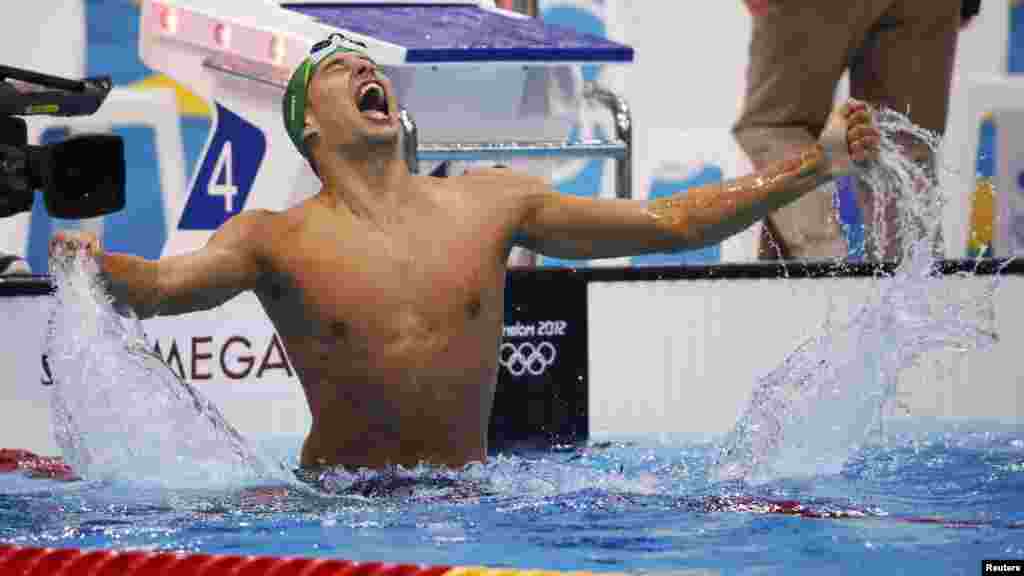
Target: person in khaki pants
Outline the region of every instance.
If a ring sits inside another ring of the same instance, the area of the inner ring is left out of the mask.
[[[758,169],[815,143],[832,108],[836,86],[845,69],[849,69],[851,97],[908,114],[913,123],[940,134],[945,128],[950,83],[961,17],[962,0],[861,0],[844,4],[824,0],[744,0],[753,17],[746,91],[741,115],[733,127],[733,135]],[[776,211],[764,222],[758,258],[814,259],[845,258],[847,249],[831,194],[819,191]],[[895,207],[885,207],[885,237],[878,239],[884,260],[897,257],[898,232],[895,228]],[[857,195],[865,223],[875,222],[868,187],[860,186]],[[930,160],[928,148],[908,142],[914,159]]]

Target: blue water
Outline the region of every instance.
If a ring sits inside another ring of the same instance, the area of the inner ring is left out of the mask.
[[[1024,430],[991,426],[929,426],[892,435],[856,453],[840,473],[749,486],[739,482],[714,483],[706,473],[715,454],[713,445],[646,441],[603,443],[567,452],[500,457],[459,471],[425,470],[350,475],[338,474],[324,480],[333,490],[344,491],[353,484],[412,484],[387,495],[334,495],[286,485],[208,490],[169,490],[117,482],[61,482],[29,479],[17,474],[0,475],[0,540],[23,545],[321,557],[436,564],[461,564],[642,573],[707,567],[725,574],[785,573],[790,574],[851,573],[869,568],[875,575],[917,573],[976,574],[984,558],[1024,558]],[[813,518],[753,511],[759,504],[793,499],[813,512],[864,515],[856,518]],[[280,440],[272,444],[293,462],[297,442]],[[939,523],[918,523],[925,517],[941,519]]]

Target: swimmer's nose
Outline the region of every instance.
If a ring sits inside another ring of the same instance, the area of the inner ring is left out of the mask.
[[[367,60],[360,58],[355,58],[355,64],[352,68],[356,76],[365,76],[373,71],[373,68]]]
[[[358,79],[373,75],[376,69],[375,65],[370,62],[360,58],[361,59],[356,59],[356,63],[354,67],[354,76]]]

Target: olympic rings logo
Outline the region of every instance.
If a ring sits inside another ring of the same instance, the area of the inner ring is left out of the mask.
[[[519,344],[503,343],[499,350],[499,364],[504,367],[513,376],[517,377],[528,373],[535,376],[543,374],[547,368],[553,364],[557,356],[556,349],[550,342],[544,341],[537,344],[525,342]]]

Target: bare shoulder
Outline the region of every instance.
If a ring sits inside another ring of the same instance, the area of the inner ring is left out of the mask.
[[[263,209],[248,210],[239,214],[234,218],[242,218],[241,226],[250,234],[256,234],[266,238],[274,238],[275,242],[280,242],[284,237],[302,229],[323,205],[317,202],[317,197],[313,196],[299,203],[280,211],[275,211]]]
[[[499,167],[490,167],[468,170],[461,178],[465,179],[470,185],[479,186],[490,186],[511,194],[523,194],[532,193],[551,187],[545,179],[512,169]]]
[[[248,245],[252,246],[254,242],[268,233],[275,224],[278,214],[268,210],[256,209],[241,212],[228,219],[215,233],[211,239],[212,242]]]
[[[256,289],[263,288],[266,280],[271,278],[282,246],[287,244],[286,238],[298,225],[294,223],[299,215],[293,208],[280,212],[262,209],[252,209],[238,213],[225,222],[209,241],[212,247],[221,248],[234,254],[254,270],[258,270]]]
[[[467,170],[461,178],[467,179],[473,182],[503,184],[509,186],[529,186],[544,183],[544,179],[518,170],[498,166],[496,167],[484,167]]]

